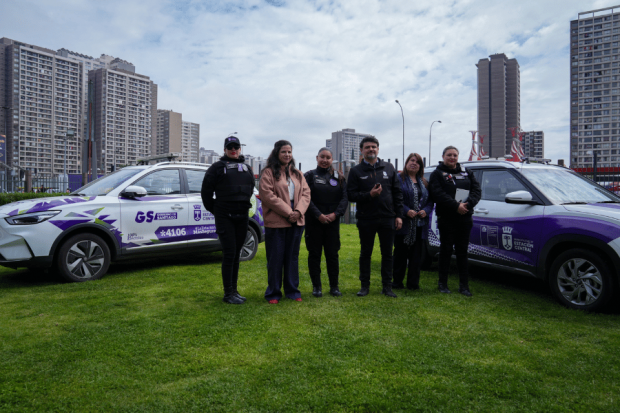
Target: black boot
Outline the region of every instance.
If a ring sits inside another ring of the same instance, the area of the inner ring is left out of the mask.
[[[334,286],[336,287],[330,287],[330,293],[332,296],[337,297],[342,296],[342,294],[339,290],[338,286]]]
[[[450,293],[452,292],[448,289],[447,284],[440,282],[438,284],[438,288],[440,292],[445,293]]]
[[[322,288],[320,287],[315,287],[317,286],[313,287],[313,293],[312,291],[313,296],[318,298],[321,297],[322,297]]]
[[[230,304],[243,304],[244,302],[243,300],[238,297],[238,296],[231,292],[231,293],[225,295],[223,299],[223,302]]]
[[[383,294],[389,297],[396,298],[397,298],[397,296],[392,290],[392,286],[390,285],[384,285],[383,287],[382,294]]]
[[[367,286],[362,286],[360,290],[357,294],[357,296],[361,297],[365,296],[369,294],[369,287]]]
[[[469,287],[466,283],[465,285],[461,284],[458,291],[459,291],[459,293],[470,298],[473,294],[470,292]]]
[[[246,301],[246,297],[240,295],[237,288],[238,276],[238,267],[237,267],[232,279],[232,288],[233,294],[244,302]]]

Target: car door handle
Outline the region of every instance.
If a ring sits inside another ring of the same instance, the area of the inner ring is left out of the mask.
[[[171,209],[176,210],[184,209],[182,208],[184,207],[180,205],[180,204],[176,204],[172,206]]]
[[[480,208],[474,208],[474,213],[488,214],[489,212],[489,210],[488,209]]]

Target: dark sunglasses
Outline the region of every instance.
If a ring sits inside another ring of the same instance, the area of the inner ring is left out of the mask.
[[[240,145],[236,144],[230,144],[232,145],[228,145],[227,144],[226,149],[231,150],[236,150],[240,149]]]

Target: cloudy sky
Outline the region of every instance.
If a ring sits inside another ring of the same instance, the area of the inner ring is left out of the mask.
[[[442,148],[452,143],[461,149],[461,158],[467,158],[472,141],[469,131],[477,129],[476,63],[491,54],[502,53],[519,61],[521,72],[521,128],[545,131],[545,157],[568,160],[569,88],[569,22],[582,12],[616,5],[608,1],[546,0],[499,1],[495,0],[178,0],[3,0],[0,9],[0,36],[56,50],[62,48],[97,57],[103,53],[133,62],[137,72],[148,76],[159,85],[158,107],[183,112],[183,119],[201,124],[201,146],[221,152],[224,136],[237,131],[247,154],[267,157],[276,140],[287,139],[293,143],[295,157],[305,170],[315,167],[314,155],[334,131],[349,128],[379,137],[381,158],[402,159],[402,117],[395,98],[403,104],[405,123],[405,152],[429,153],[429,126],[436,119],[432,137],[432,163],[439,161]]]

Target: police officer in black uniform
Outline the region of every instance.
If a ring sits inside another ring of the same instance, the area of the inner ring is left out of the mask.
[[[317,156],[317,168],[304,174],[311,191],[311,201],[306,212],[305,240],[308,253],[308,265],[310,276],[313,286],[313,296],[322,297],[321,269],[320,267],[323,248],[325,253],[331,296],[342,296],[338,286],[339,272],[339,259],[338,252],[340,248],[340,217],[344,215],[348,204],[346,189],[346,183],[343,176],[333,169],[332,165],[333,157],[332,152],[326,148],[321,148]]]
[[[472,217],[474,208],[480,200],[481,190],[475,176],[458,163],[458,149],[453,146],[447,146],[443,152],[443,160],[431,175],[429,181],[430,192],[436,204],[437,223],[440,235],[439,281],[438,288],[443,293],[451,293],[447,285],[448,273],[453,247],[456,255],[459,275],[459,292],[466,296],[472,296],[468,283],[467,253],[473,221]]]
[[[403,212],[403,198],[401,186],[398,180],[396,172],[392,164],[378,158],[379,148],[379,141],[374,137],[370,136],[362,139],[360,147],[363,157],[362,162],[351,169],[348,178],[347,190],[349,200],[357,203],[356,217],[361,247],[359,262],[361,288],[357,295],[361,297],[365,296],[369,293],[371,266],[371,258],[376,235],[379,236],[381,255],[381,274],[383,287],[382,294],[396,299],[396,294],[392,291],[393,259],[392,250],[395,232],[401,228]]]
[[[232,304],[241,304],[245,302],[246,298],[240,295],[237,290],[240,252],[245,241],[247,233],[249,217],[248,213],[251,206],[250,200],[253,194],[254,182],[254,176],[251,168],[244,161],[244,157],[240,153],[240,140],[234,136],[229,136],[224,143],[224,155],[207,170],[202,184],[201,195],[204,207],[214,215],[216,230],[223,249],[222,276],[224,291],[224,302]],[[216,199],[212,198],[215,192]]]

